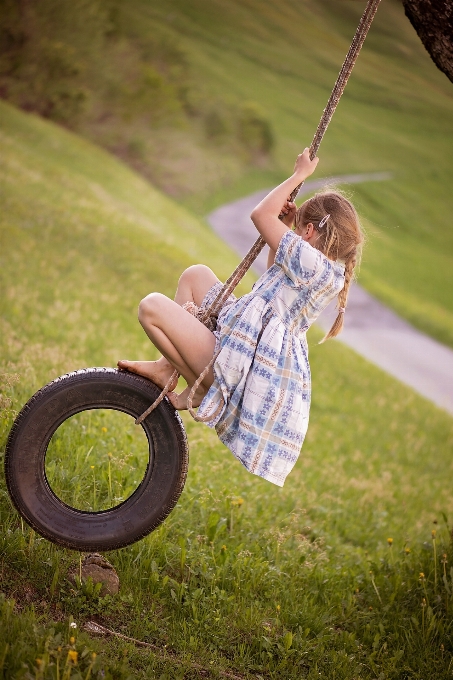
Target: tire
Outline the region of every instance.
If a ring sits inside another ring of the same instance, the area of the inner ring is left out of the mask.
[[[10,432],[5,453],[5,474],[8,491],[14,505],[26,522],[42,536],[58,545],[81,551],[106,551],[120,548],[138,541],[159,526],[175,506],[183,489],[188,469],[188,445],[183,425],[178,413],[166,398],[142,423],[149,445],[149,459],[144,478],[129,498],[115,507],[98,512],[87,512],[70,507],[55,495],[48,482],[45,470],[45,457],[50,440],[59,426],[71,416],[88,409],[111,409],[123,412],[137,419],[159,395],[160,389],[149,380],[133,374],[110,368],[89,368],[65,375],[51,382],[36,393],[23,408],[17,417]]]

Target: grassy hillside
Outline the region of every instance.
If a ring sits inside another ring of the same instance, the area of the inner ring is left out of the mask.
[[[40,0],[20,15],[19,6],[5,1],[4,6],[16,9],[4,13],[6,56],[0,65],[0,84],[3,95],[29,109],[40,110],[39,101],[50,102],[42,113],[58,119],[119,155],[162,188],[202,215],[220,203],[277,182],[290,170],[296,153],[310,142],[365,3],[328,0],[283,0],[276,4],[253,0],[159,0],[76,2],[66,6],[53,0]],[[453,244],[451,186],[453,175],[453,85],[433,65],[403,12],[400,0],[383,0],[345,94],[321,148],[318,175],[387,170],[393,172],[393,181],[354,187],[354,198],[368,226],[369,241],[361,272],[361,284],[424,331],[453,346]],[[75,113],[64,117],[60,109],[72,101]],[[84,93],[80,112],[78,91]]]
[[[311,345],[314,394],[309,434],[300,459],[283,490],[248,474],[207,428],[185,418],[192,453],[188,481],[177,508],[159,530],[136,545],[110,554],[122,580],[120,596],[102,598],[90,585],[79,588],[67,579],[68,570],[77,564],[77,555],[48,544],[24,526],[8,502],[3,480],[0,489],[1,550],[0,669],[7,678],[55,678],[58,671],[66,678],[176,678],[219,677],[219,672],[231,672],[242,678],[410,678],[447,678],[453,654],[451,633],[453,552],[450,535],[453,420],[336,342]],[[62,372],[88,365],[112,365],[119,356],[154,356],[134,317],[140,296],[155,288],[171,294],[182,267],[200,260],[210,263],[222,277],[233,267],[234,258],[198,220],[103,151],[49,123],[1,104],[0,204],[1,250],[1,449],[15,413],[39,386]],[[102,465],[106,441],[113,452],[112,466],[120,443],[99,420],[92,419],[87,436],[76,424],[58,452],[60,469],[72,468],[88,436],[98,441],[100,454],[77,462],[75,485],[85,481],[97,493],[95,473]],[[92,639],[82,629],[84,621],[94,618],[117,631],[155,645],[146,650],[124,640]],[[120,467],[112,472],[118,481],[130,472]]]

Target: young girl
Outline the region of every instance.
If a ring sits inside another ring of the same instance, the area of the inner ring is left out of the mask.
[[[309,149],[297,157],[293,175],[276,188],[253,210],[251,217],[258,231],[270,247],[268,269],[255,284],[251,292],[238,299],[231,295],[219,315],[217,329],[213,334],[194,316],[181,307],[187,301],[204,308],[214,300],[222,284],[210,269],[202,265],[191,266],[181,276],[174,301],[158,293],[149,294],[139,305],[139,320],[150,339],[163,355],[158,361],[119,361],[119,368],[132,371],[149,378],[160,387],[164,386],[176,368],[189,385],[181,394],[169,393],[168,397],[177,409],[185,409],[190,388],[216,352],[220,351],[214,364],[197,391],[193,403],[224,443],[249,471],[281,486],[297,460],[307,430],[311,392],[306,331],[332,299],[338,296],[338,315],[326,338],[337,335],[342,327],[349,287],[363,238],[357,214],[350,202],[337,192],[319,193],[298,208],[286,199],[292,190],[314,172],[318,159],[309,160]],[[278,219],[283,207],[284,220]]]

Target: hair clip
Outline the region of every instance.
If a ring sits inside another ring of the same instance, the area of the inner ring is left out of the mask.
[[[330,217],[330,214],[326,214],[321,220],[318,225],[318,229],[322,229],[325,225]]]
[[[338,314],[343,314],[345,313],[345,309],[347,308],[343,307],[339,307],[338,310]]]

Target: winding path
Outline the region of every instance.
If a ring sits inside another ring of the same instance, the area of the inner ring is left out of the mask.
[[[353,284],[350,293],[344,329],[339,339],[358,353],[453,415],[453,351],[417,330],[373,297],[357,284]],[[218,235],[242,257],[256,240],[257,233],[249,215],[253,209],[270,190],[262,190],[244,198],[222,206],[208,215],[207,220]],[[382,181],[390,178],[389,172],[351,175],[307,181],[300,190],[299,197],[331,183],[348,184],[371,181]],[[317,320],[323,331],[329,329],[335,317],[335,303],[331,303]],[[254,263],[254,270],[261,275],[266,269],[267,254],[266,247]]]

